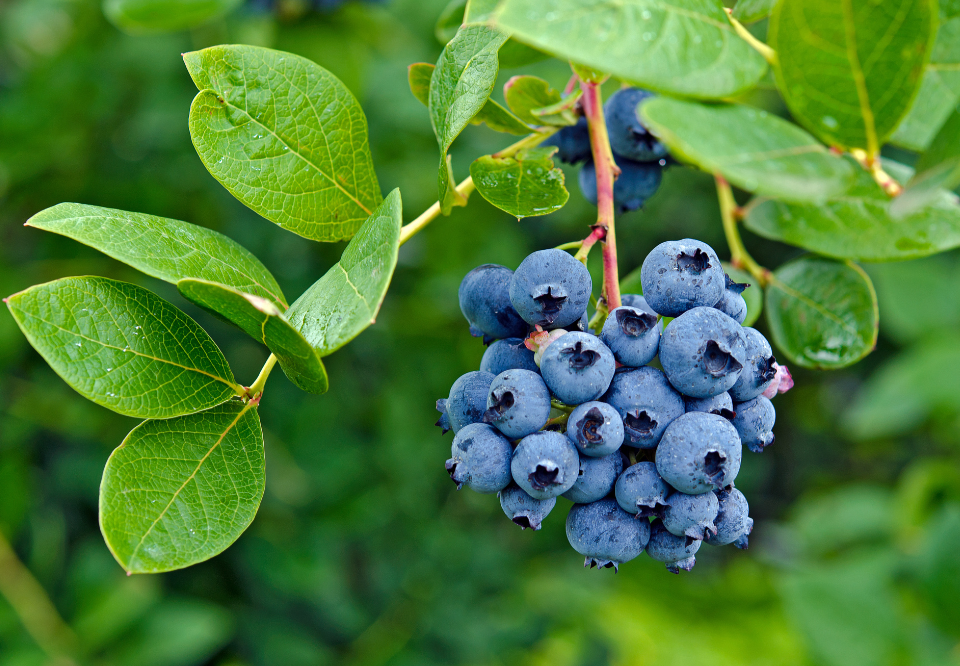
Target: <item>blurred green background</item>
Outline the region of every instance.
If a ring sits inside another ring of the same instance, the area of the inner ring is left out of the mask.
[[[762,455],[747,454],[738,482],[757,521],[749,552],[702,547],[693,573],[675,577],[644,556],[614,572],[586,571],[564,538],[565,499],[539,532],[521,531],[503,516],[496,498],[455,491],[443,468],[451,440],[434,427],[434,405],[458,375],[477,367],[483,350],[459,314],[456,293],[461,276],[481,262],[516,266],[529,251],[584,237],[594,214],[567,172],[571,203],[553,216],[517,221],[475,198],[403,247],[394,283],[375,326],[328,360],[332,390],[320,398],[299,392],[277,372],[260,408],[267,448],[267,491],[257,519],[234,546],[212,561],[169,575],[126,577],[105,548],[97,524],[97,488],[106,458],[135,422],[90,404],[71,391],[32,351],[7,314],[0,315],[0,529],[77,635],[76,663],[129,666],[530,664],[554,666],[740,664],[860,666],[960,664],[960,289],[960,257],[955,253],[913,263],[869,266],[881,303],[880,343],[876,352],[851,370],[829,373],[795,371],[796,389],[778,398],[777,444]],[[334,71],[359,98],[369,118],[372,150],[384,193],[399,185],[409,221],[435,200],[437,149],[426,111],[407,91],[406,64],[436,59],[442,47],[433,30],[445,0],[393,0],[316,14],[288,1],[278,12],[248,6],[189,34],[127,36],[112,26],[92,0],[8,0],[0,3],[0,291],[5,296],[33,284],[69,275],[97,274],[144,284],[188,311],[217,338],[241,382],[252,382],[267,354],[244,335],[183,302],[172,289],[72,241],[21,226],[31,214],[62,201],[76,201],[178,218],[218,229],[256,252],[294,298],[336,261],[343,245],[318,245],[286,233],[237,203],[204,169],[190,143],[186,120],[194,90],[179,53],[217,43],[246,42],[297,52]],[[647,208],[618,221],[622,272],[636,267],[655,242],[692,235],[726,252],[711,178],[674,167]],[[38,646],[13,608],[34,609],[44,598],[19,582],[16,567],[0,555],[0,666],[71,663],[55,646]],[[452,151],[457,177],[465,177],[470,160],[513,141],[481,127],[471,127]],[[748,236],[753,256],[772,267],[798,252]],[[561,63],[547,61],[526,69],[561,87],[570,73]],[[769,91],[750,100],[782,112]]]

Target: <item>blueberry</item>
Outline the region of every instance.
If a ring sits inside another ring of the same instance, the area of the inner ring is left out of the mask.
[[[632,294],[621,294],[621,305],[636,308],[657,316],[657,314],[649,305],[646,300],[642,295]]]
[[[459,301],[461,310],[470,325],[471,334],[477,337],[484,336],[485,341],[513,337],[525,338],[529,328],[510,303],[509,290],[514,272],[503,266],[492,264],[485,264],[474,269],[465,276],[459,287]]]
[[[569,490],[576,482],[579,476],[580,462],[576,449],[567,437],[559,433],[550,431],[540,431],[522,438],[516,449],[511,464],[512,476],[517,485],[535,499],[547,499],[559,496]]]
[[[615,154],[614,159],[621,172],[614,182],[614,208],[620,214],[641,208],[658,190],[662,179],[662,166],[656,162],[636,162]],[[585,198],[593,205],[597,205],[596,167],[592,161],[587,161],[580,170],[578,181]]]
[[[586,311],[592,289],[592,281],[589,273],[584,265],[567,252],[555,248],[534,252],[526,257],[515,272],[509,288],[510,300],[518,313],[527,323],[548,328],[561,328],[577,322]]]
[[[662,478],[678,491],[688,494],[699,494],[728,486],[733,483],[740,469],[742,454],[742,447],[737,431],[730,421],[720,416],[701,412],[690,412],[676,419],[667,429],[656,452],[656,467]]]
[[[543,520],[555,506],[556,498],[550,498],[542,500],[535,499],[515,484],[512,484],[499,492],[500,504],[505,514],[515,523],[524,529],[530,528],[536,531],[540,529]]]
[[[719,415],[729,420],[733,419],[735,415],[733,401],[728,392],[724,392],[707,398],[693,398],[685,397],[684,400],[687,412],[704,412]]]
[[[591,401],[578,405],[568,416],[566,433],[583,455],[594,457],[603,457],[613,453],[621,447],[624,439],[623,421],[615,408],[604,402]]]
[[[568,164],[575,164],[591,159],[591,146],[587,121],[585,117],[580,117],[575,125],[565,127],[542,143],[543,146],[558,146],[557,158]]]
[[[534,359],[534,352],[527,348],[522,338],[506,338],[494,342],[484,351],[479,370],[497,375],[507,370],[514,369],[530,370],[539,374],[539,368]]]
[[[667,569],[673,573],[679,573],[680,568],[689,572],[695,565],[695,555],[703,541],[674,535],[667,530],[659,519],[650,524],[650,539],[647,545],[647,553],[653,559],[665,563]]]
[[[630,514],[622,510],[613,499],[603,499],[589,504],[575,504],[568,515],[566,522],[566,533],[571,546],[580,554],[585,556],[584,567],[611,567],[618,569],[619,565],[635,558],[642,553],[650,537],[650,528],[647,521],[634,520]]]
[[[661,337],[659,352],[659,360],[670,383],[679,391],[688,397],[701,398],[710,397],[730,390],[738,379],[746,361],[746,346],[741,327],[732,319],[718,310],[708,307],[698,307],[684,313],[669,323]]]
[[[730,394],[735,402],[745,402],[761,395],[770,386],[777,374],[777,364],[770,345],[764,336],[754,328],[742,327],[741,334],[745,343],[745,349],[744,366],[737,381],[730,389]]]
[[[668,425],[685,411],[683,399],[670,385],[661,371],[648,366],[637,368],[618,368],[609,389],[602,399],[617,410],[624,422],[625,441],[631,445],[644,449],[650,449],[656,447]]]
[[[725,274],[725,287],[720,299],[713,307],[728,315],[738,323],[741,324],[745,321],[747,313],[747,305],[741,293],[751,285],[744,283],[736,283],[729,276]]]
[[[714,522],[718,514],[719,504],[717,496],[714,492],[708,492],[695,495],[689,495],[678,492],[670,496],[669,504],[662,517],[663,526],[672,534],[699,540],[705,539],[707,535],[718,533]]]
[[[551,406],[550,394],[540,375],[532,371],[519,369],[503,371],[491,381],[487,395],[486,408],[482,420],[493,425],[509,438],[517,439],[538,431],[545,425],[549,417]]]
[[[487,406],[487,395],[495,375],[488,372],[472,371],[463,375],[455,381],[451,388],[448,399],[437,400],[437,409],[442,415],[436,425],[440,426],[444,433],[451,429],[456,433],[462,428],[467,425],[481,422]]]
[[[600,458],[580,455],[580,467],[578,477],[575,483],[563,496],[575,503],[585,504],[597,501],[609,495],[613,489],[616,481],[623,469],[623,458],[618,450],[610,455]]]
[[[667,148],[650,133],[640,120],[637,109],[641,101],[655,96],[648,91],[630,87],[620,89],[609,98],[604,106],[604,112],[610,143],[614,153],[636,161],[657,161],[668,156]]]
[[[776,416],[775,409],[770,400],[762,395],[747,402],[735,404],[736,415],[732,422],[742,441],[752,452],[759,453],[775,442],[775,438],[772,432]]]
[[[690,239],[661,243],[648,254],[641,265],[641,282],[644,296],[650,306],[658,313],[665,316],[676,317],[695,307],[712,307],[719,301],[725,287],[725,275],[715,251],[705,243]]]
[[[615,486],[615,494],[618,504],[626,511],[633,514],[637,514],[637,518],[645,518],[654,516],[662,517],[670,502],[668,496],[670,489],[660,476],[653,462],[643,461],[628,467],[617,480]]]
[[[480,493],[494,493],[506,487],[511,479],[511,461],[513,450],[510,442],[491,426],[480,423],[473,423],[466,426],[458,432],[453,441],[451,459],[446,461],[446,468],[452,480],[457,483],[458,489],[464,485]]]
[[[546,349],[540,361],[540,369],[544,380],[557,399],[566,404],[573,405],[597,399],[608,389],[616,367],[613,354],[596,336],[579,332],[569,332],[551,343]]]
[[[739,548],[744,549],[748,547],[748,535],[752,532],[754,520],[748,516],[749,507],[746,499],[740,491],[735,488],[728,491],[721,491],[717,493],[719,504],[719,511],[715,521],[717,530],[716,534],[707,536],[705,540],[709,545],[722,546],[733,543]]]
[[[622,306],[610,312],[601,331],[600,339],[612,352],[617,362],[625,366],[639,367],[647,364],[657,355],[662,326],[657,316],[638,308]]]

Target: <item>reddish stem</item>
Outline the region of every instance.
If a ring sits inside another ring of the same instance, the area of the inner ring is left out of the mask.
[[[564,96],[568,95],[573,92],[576,88],[579,78],[576,74],[573,74],[567,83],[563,92]]]
[[[605,227],[598,225],[593,225],[591,233],[582,241],[581,246],[575,256],[579,260],[585,262],[593,245],[598,241],[604,240],[608,231]]]

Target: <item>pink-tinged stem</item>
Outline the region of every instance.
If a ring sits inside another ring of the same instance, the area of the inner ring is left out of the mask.
[[[598,241],[603,240],[606,236],[607,232],[606,228],[598,225],[594,225],[591,234],[582,241],[579,249],[575,256],[576,259],[585,262],[593,245]]]
[[[573,74],[567,83],[563,92],[564,96],[568,95],[573,92],[576,88],[579,78],[576,74]]]

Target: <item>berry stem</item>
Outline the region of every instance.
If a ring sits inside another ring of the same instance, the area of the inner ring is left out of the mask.
[[[264,364],[255,382],[246,389],[247,402],[254,401],[258,404],[267,380],[277,361],[277,357],[272,353]]]
[[[737,224],[736,213],[738,208],[730,185],[721,175],[715,174],[720,209],[724,232],[731,254],[731,262],[733,266],[747,271],[755,278],[762,287],[767,286],[771,279],[771,272],[757,263],[747,251],[742,241]]]
[[[894,197],[898,196],[902,193],[903,189],[901,185],[883,169],[879,159],[875,156],[871,157],[867,152],[861,149],[854,149],[849,152],[853,158],[865,169],[870,173],[873,178],[888,196]]]
[[[576,259],[586,264],[589,253],[595,242],[604,240],[607,235],[607,228],[595,224],[590,235],[582,241],[580,243],[579,249],[575,256]]]
[[[745,26],[732,16],[732,8],[725,8],[729,19],[736,33],[762,56],[771,66],[777,64],[777,56],[776,51],[766,44],[758,39],[747,30]]]

